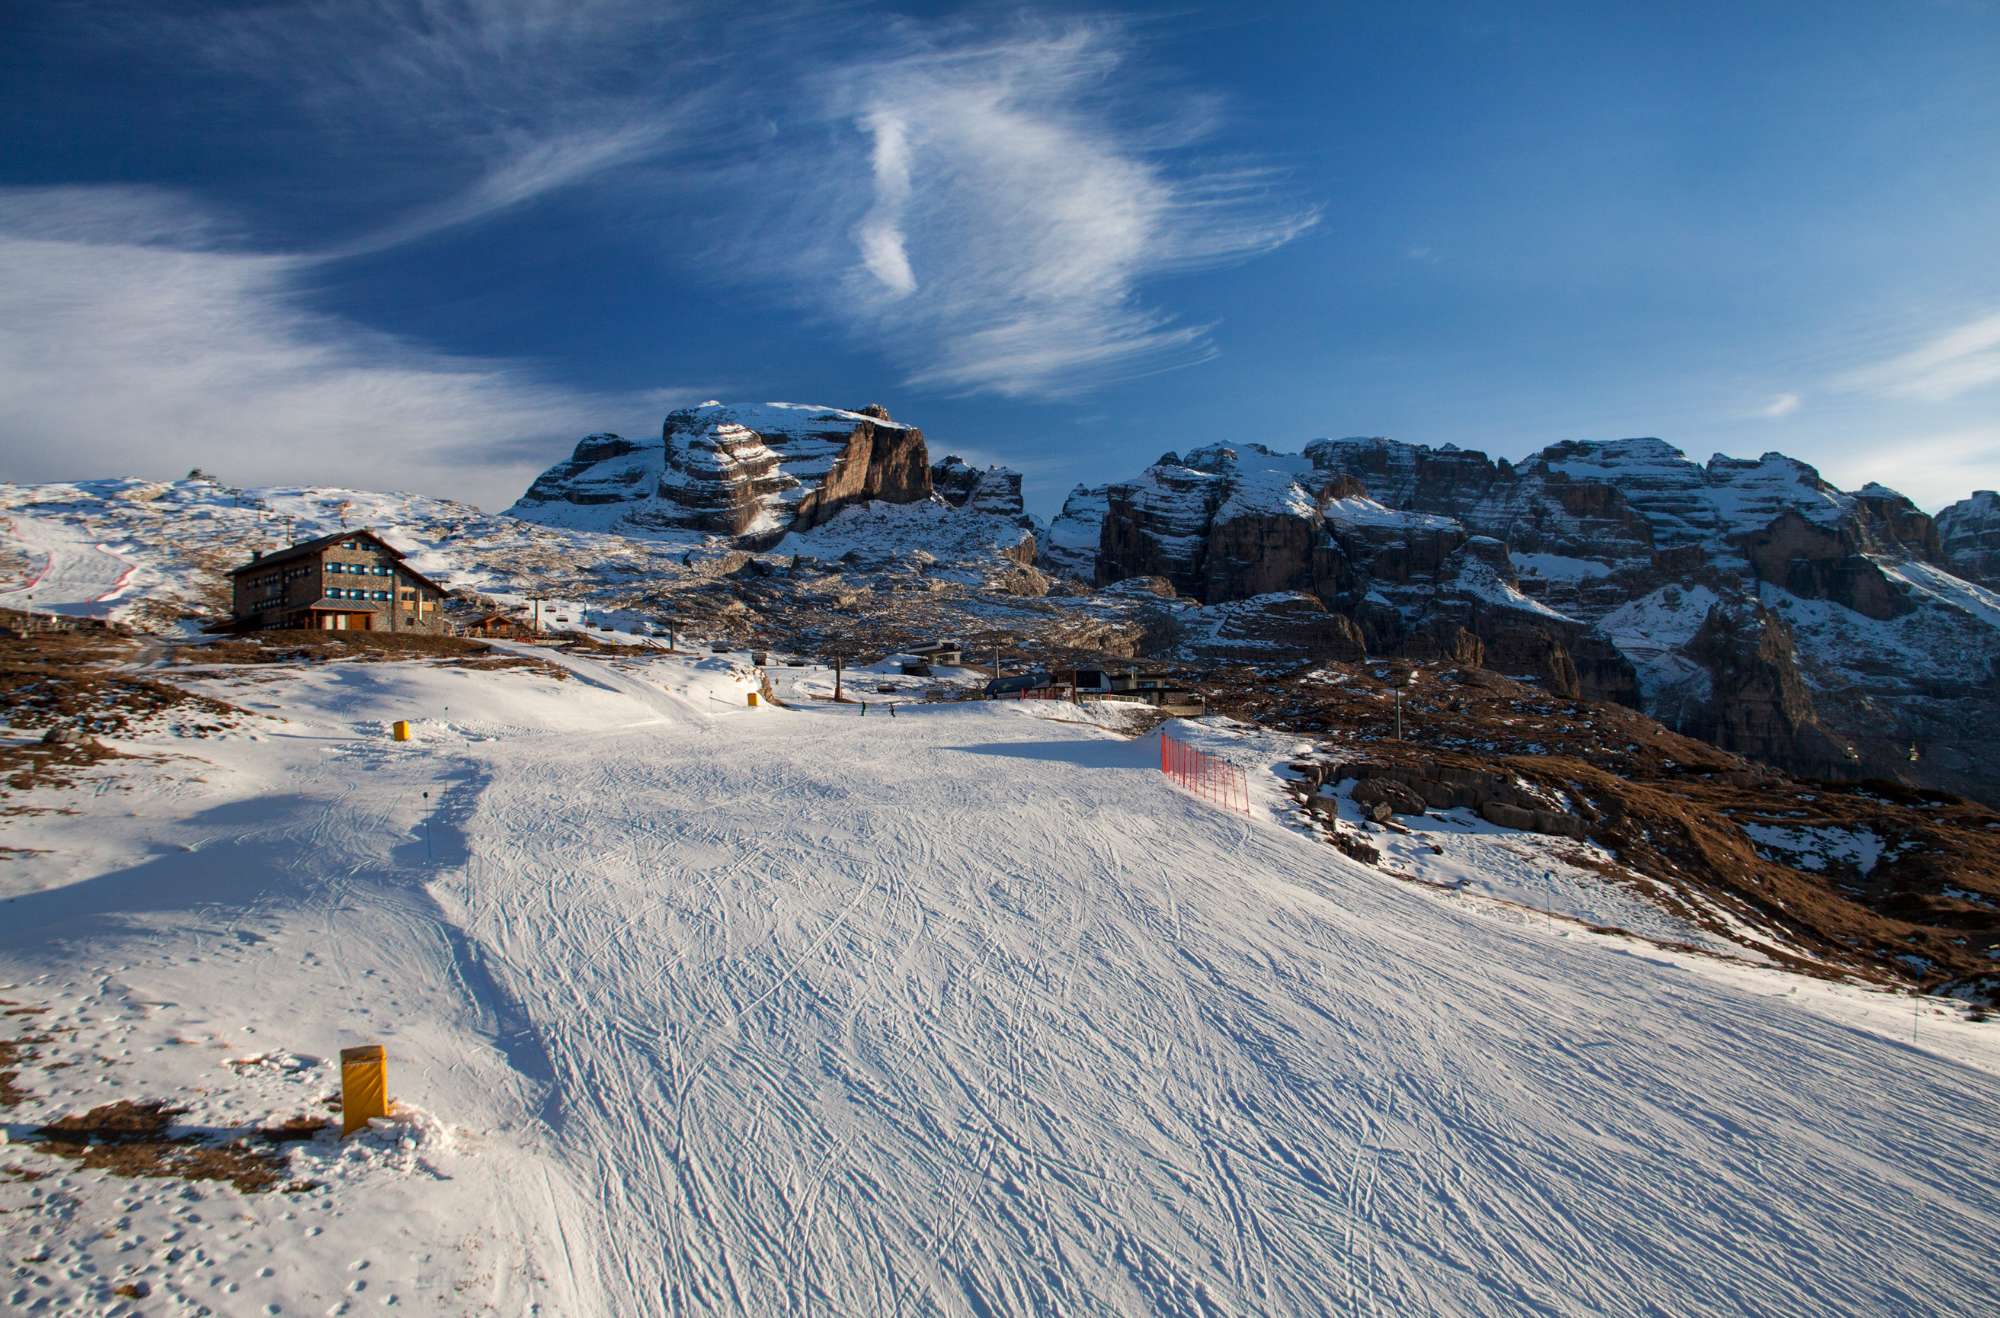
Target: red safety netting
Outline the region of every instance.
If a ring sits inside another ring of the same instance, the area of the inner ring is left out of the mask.
[[[1161,751],[1160,769],[1185,788],[1224,808],[1249,814],[1246,772],[1226,762],[1222,756],[1200,750],[1169,735],[1163,730],[1160,737]]]

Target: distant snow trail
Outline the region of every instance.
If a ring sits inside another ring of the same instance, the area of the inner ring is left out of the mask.
[[[2000,1174],[1983,1154],[2000,1109],[1989,1077],[1604,942],[1513,928],[1455,910],[1354,867],[1323,844],[1217,812],[1161,779],[1144,747],[989,706],[911,708],[895,721],[793,710],[469,747],[489,780],[465,824],[470,933],[542,1039],[563,1107],[553,1144],[597,1212],[570,1243],[598,1263],[618,1312],[1374,1311],[1977,1311],[1999,1291]]]
[[[104,616],[123,593],[138,566],[96,539],[57,520],[39,517],[18,517],[5,520],[7,534],[39,564],[26,581],[0,588],[0,606],[83,616]]]

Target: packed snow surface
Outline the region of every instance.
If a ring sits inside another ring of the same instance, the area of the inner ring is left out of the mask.
[[[249,1085],[226,1065],[249,1054],[301,1055],[319,1084],[340,1045],[385,1042],[393,1094],[423,1121],[340,1176],[330,1144],[293,1155],[325,1188],[295,1197],[111,1180],[87,1172],[0,1186],[0,1229],[19,1264],[9,1302],[111,1301],[113,1280],[144,1279],[163,1310],[339,1312],[392,1301],[415,1312],[1141,1313],[1538,1311],[1981,1312],[1999,1288],[2000,1175],[1986,1151],[2000,1112],[1988,1032],[1928,1014],[1916,1047],[1909,1002],[1487,910],[1359,865],[1293,827],[1272,774],[1259,772],[1250,816],[1217,810],[1157,773],[1157,748],[1060,703],[746,706],[758,679],[731,656],[605,660],[538,650],[573,676],[357,662],[213,672],[203,688],[267,716],[227,739],[172,748],[196,759],[109,761],[100,787],[44,792],[13,834],[28,853],[0,867],[0,996],[45,1006],[118,1067],[32,1074],[17,1124],[132,1091],[188,1096],[206,1123],[252,1120],[290,1070]],[[1497,840],[1461,827],[1432,875],[1419,847],[1399,857],[1421,879],[1459,875]],[[776,678],[781,694],[824,688],[804,673]],[[1273,751],[1245,741],[1248,768],[1268,769]],[[413,742],[387,739],[396,717],[416,720]]]

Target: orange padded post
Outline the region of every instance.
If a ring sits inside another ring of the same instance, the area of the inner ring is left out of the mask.
[[[342,1138],[366,1126],[371,1119],[390,1115],[386,1087],[386,1058],[384,1048],[378,1044],[341,1050],[342,1083]]]
[[[393,726],[393,740],[400,742],[406,742],[410,740],[410,723],[406,720],[397,720]]]

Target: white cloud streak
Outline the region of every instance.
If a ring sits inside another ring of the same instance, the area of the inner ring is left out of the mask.
[[[884,62],[866,79],[844,79],[827,104],[870,141],[869,193],[853,256],[818,253],[820,261],[846,260],[853,277],[835,283],[823,268],[800,273],[833,294],[829,314],[878,338],[906,366],[910,382],[951,391],[990,391],[1013,396],[1072,392],[1111,377],[1187,364],[1211,356],[1206,327],[1181,324],[1141,296],[1144,282],[1159,275],[1245,259],[1288,242],[1317,222],[1314,209],[1285,200],[1281,180],[1258,167],[1191,169],[1152,142],[1195,139],[1199,126],[1170,132],[1132,117],[1129,104],[1106,93],[1119,85],[1126,36],[1118,27],[1077,24],[1057,31],[943,50],[921,45]],[[860,172],[837,160],[821,184],[839,208]]]
[[[662,130],[654,125],[641,124],[592,132],[576,132],[523,145],[515,155],[495,163],[469,187],[441,201],[421,207],[336,248],[329,257],[351,257],[390,249],[445,231],[481,221],[646,157],[659,147]]]
[[[1974,425],[1933,433],[1903,434],[1886,443],[1843,445],[1821,461],[1824,476],[1844,488],[1855,489],[1874,479],[1910,497],[1917,505],[1933,513],[1979,488],[1992,488],[2000,468],[2000,425]]]
[[[862,121],[873,138],[874,203],[855,235],[864,266],[890,295],[899,298],[916,291],[916,280],[909,262],[902,222],[911,194],[910,156],[907,125],[903,119],[890,113],[875,113]]]
[[[1788,416],[1798,411],[1804,401],[1799,393],[1786,392],[1775,395],[1765,404],[1754,410],[1753,416],[1766,419],[1776,419]]]
[[[651,430],[662,408],[708,389],[609,393],[568,387],[527,363],[455,356],[316,308],[307,294],[336,263],[447,234],[589,185],[606,205],[572,222],[635,225],[659,232],[664,253],[707,278],[784,297],[888,358],[915,384],[952,392],[1060,394],[1213,356],[1206,326],[1185,323],[1147,296],[1155,277],[1245,259],[1289,242],[1317,221],[1267,168],[1189,160],[1213,128],[1213,101],[1131,69],[1132,33],[1116,24],[1080,22],[991,34],[782,7],[759,14],[631,0],[310,0],[176,17],[138,6],[98,28],[154,55],[169,51],[290,100],[322,134],[330,235],[312,246],[264,237],[203,197],[121,187],[0,190],[0,391],[9,478],[42,479],[114,472],[173,474],[197,463],[240,481],[315,480],[401,486],[504,504],[580,432]],[[1152,113],[1162,102],[1189,107],[1178,120]]]
[[[473,172],[446,200],[423,202],[344,246],[344,254],[370,253],[479,220],[602,175],[618,179],[621,205],[660,225],[663,249],[704,276],[778,293],[888,356],[913,384],[955,392],[1072,393],[1106,380],[1195,363],[1213,355],[1208,326],[1186,324],[1146,294],[1150,279],[1250,258],[1291,241],[1318,221],[1275,170],[1253,163],[1191,159],[1217,128],[1216,98],[1134,66],[1143,35],[1117,20],[1022,21],[1000,30],[781,5],[753,17],[693,0],[311,0],[175,27],[173,36],[231,75],[273,79],[314,109],[333,132],[366,131]]]
[[[197,464],[241,483],[314,482],[409,489],[503,507],[577,434],[597,428],[644,433],[666,407],[701,395],[700,390],[599,394],[562,387],[515,363],[445,355],[301,306],[298,285],[318,264],[316,258],[222,250],[198,242],[217,228],[194,219],[184,199],[133,190],[0,190],[0,415],[5,415],[5,477],[36,481],[111,474],[178,475]]]
[[[1934,402],[1947,401],[2000,382],[2000,312],[1979,317],[1949,329],[1916,348],[1847,373],[1838,383],[1845,389],[1890,398]]]

